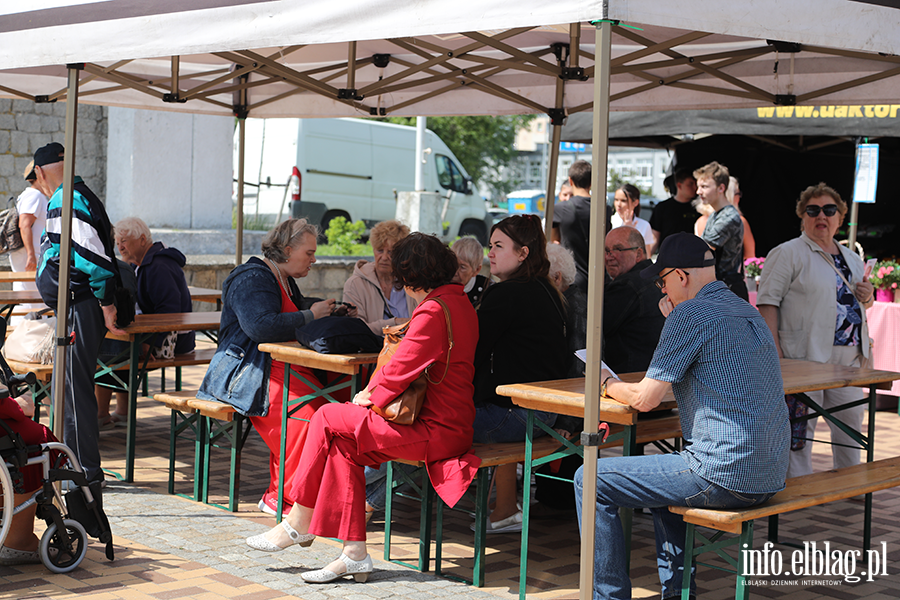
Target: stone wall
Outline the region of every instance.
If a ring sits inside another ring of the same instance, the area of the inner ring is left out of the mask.
[[[38,148],[52,141],[64,143],[66,102],[59,102],[38,104],[27,100],[0,99],[0,198],[5,209],[5,201],[10,197],[16,197],[25,189],[24,170]],[[103,201],[106,188],[107,134],[107,107],[79,104],[76,143],[76,172]]]

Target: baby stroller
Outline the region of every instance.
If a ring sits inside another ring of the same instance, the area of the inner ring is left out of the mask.
[[[13,515],[36,504],[36,517],[44,520],[48,526],[39,543],[39,555],[43,564],[53,573],[68,573],[79,566],[87,552],[88,533],[106,544],[106,555],[109,560],[114,559],[111,533],[108,520],[103,510],[99,482],[89,484],[77,459],[69,447],[59,442],[28,445],[4,421],[0,420],[0,522],[0,548],[7,537]],[[22,486],[22,467],[40,464],[42,471],[42,487],[19,506],[14,506],[14,494],[17,486]],[[25,385],[34,382],[34,374],[19,375],[13,374],[4,358],[0,354],[0,383],[6,385],[8,391],[0,390],[0,398],[20,396]],[[75,486],[63,497],[52,483],[71,480]],[[0,347],[5,339],[6,321],[0,316]],[[66,515],[58,507],[66,507]],[[38,456],[28,456],[40,452]]]

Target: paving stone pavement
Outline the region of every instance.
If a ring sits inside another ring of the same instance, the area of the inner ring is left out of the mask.
[[[165,600],[183,598],[203,600],[268,600],[294,598],[309,600],[429,599],[439,597],[516,600],[518,593],[519,535],[507,534],[488,536],[486,586],[479,589],[381,560],[383,549],[383,522],[376,517],[367,530],[376,571],[367,584],[345,583],[314,586],[301,582],[299,573],[326,565],[340,553],[339,542],[320,539],[307,549],[295,548],[272,554],[251,550],[243,542],[245,537],[263,532],[274,522],[254,507],[268,481],[268,452],[254,431],[245,447],[241,477],[240,509],[236,514],[166,493],[169,418],[166,410],[147,398],[139,402],[138,450],[134,485],[111,480],[103,497],[116,539],[116,561],[108,562],[94,539],[80,568],[67,575],[52,575],[41,565],[0,568],[0,599],[55,600],[86,596],[92,600]],[[900,519],[900,488],[875,493],[873,521],[873,544],[887,543],[889,558],[888,575],[869,582],[818,583],[795,586],[764,584],[751,590],[754,598],[873,600],[900,599]],[[573,600],[578,598],[579,545],[577,525],[573,520],[532,522],[527,589],[529,600]],[[798,540],[829,541],[843,550],[858,548],[861,531],[861,502],[843,501],[794,513],[782,519],[781,536]],[[632,562],[633,598],[659,598],[650,515],[635,514]],[[452,510],[445,520],[444,570],[462,576],[471,576],[472,536],[467,515]],[[416,558],[418,508],[412,505],[400,509],[395,523],[392,556],[412,563]],[[900,418],[894,411],[877,414],[876,459],[900,455]],[[734,577],[702,566],[696,579],[702,600],[722,600],[734,597]],[[101,433],[104,465],[117,472],[123,469],[124,428]],[[182,444],[176,460],[176,491],[189,492],[192,475],[192,448]],[[227,460],[215,459],[212,488],[213,500],[222,503],[227,485]],[[819,470],[831,468],[830,451],[825,443],[814,446],[814,467]],[[767,523],[757,522],[754,546],[759,549],[766,539]],[[186,376],[186,389],[199,384],[200,373]]]

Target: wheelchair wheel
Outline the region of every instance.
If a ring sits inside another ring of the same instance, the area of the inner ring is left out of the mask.
[[[67,532],[59,532],[55,523],[51,524],[42,536],[39,547],[39,551],[42,562],[52,573],[68,573],[79,566],[86,554],[88,538],[86,531],[79,522],[71,519],[64,519],[63,523]]]
[[[13,483],[7,467],[3,459],[0,459],[0,494],[2,494],[2,501],[0,501],[0,547],[2,547],[8,533],[11,521],[13,517],[15,507]]]

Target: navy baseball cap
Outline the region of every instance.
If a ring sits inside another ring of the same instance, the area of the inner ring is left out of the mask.
[[[52,142],[36,150],[34,157],[34,166],[39,166],[41,167],[63,161],[64,149],[63,145],[57,142]]]
[[[689,233],[681,232],[667,236],[662,244],[655,263],[641,271],[642,278],[649,279],[657,277],[665,268],[701,268],[715,265],[715,257],[710,247],[704,240],[697,236]]]

